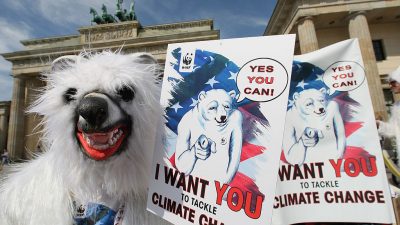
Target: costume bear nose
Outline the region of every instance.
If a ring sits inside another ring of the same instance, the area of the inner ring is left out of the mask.
[[[325,111],[325,109],[323,108],[319,108],[319,112],[322,113],[326,112]]]
[[[78,114],[84,118],[89,125],[94,126],[101,126],[101,124],[105,121],[108,116],[108,105],[106,100],[99,97],[90,96],[83,98],[78,107]]]

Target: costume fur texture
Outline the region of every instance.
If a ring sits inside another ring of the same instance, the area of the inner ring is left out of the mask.
[[[84,53],[78,56],[67,57],[54,64],[52,70],[49,74],[45,74],[47,85],[34,105],[29,109],[29,113],[36,113],[42,116],[44,153],[33,160],[22,164],[12,169],[11,173],[2,181],[0,189],[0,225],[73,225],[73,199],[84,203],[91,202],[96,202],[115,207],[126,204],[122,225],[149,224],[170,224],[146,211],[147,188],[152,154],[155,141],[155,132],[161,125],[162,110],[159,104],[159,98],[160,88],[157,81],[158,69],[154,59],[150,55],[137,53],[129,55],[124,55],[117,53],[103,52],[101,53]],[[125,142],[124,149],[115,153],[108,158],[99,160],[93,159],[84,152],[76,134],[77,128],[81,118],[77,113],[77,109],[82,100],[91,93],[96,93],[103,96],[111,105],[105,123],[111,123],[123,114],[131,119],[131,131]],[[126,86],[134,92],[133,99],[126,101],[119,91]]]

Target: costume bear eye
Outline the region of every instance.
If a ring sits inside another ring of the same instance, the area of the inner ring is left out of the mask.
[[[77,92],[77,89],[75,88],[70,88],[64,93],[63,97],[65,102],[68,103],[74,100],[76,100],[75,96]]]
[[[134,97],[135,93],[133,89],[133,88],[127,86],[123,86],[122,88],[117,91],[117,93],[123,101],[127,102],[132,100]]]
[[[214,107],[209,107],[209,110],[215,110],[217,108],[213,106]]]
[[[229,105],[225,105],[223,106],[225,109],[229,109],[230,108]]]

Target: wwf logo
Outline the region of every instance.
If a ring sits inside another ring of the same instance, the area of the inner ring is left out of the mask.
[[[193,59],[193,53],[187,53],[184,57],[182,61],[185,65],[190,65]]]
[[[182,51],[181,56],[179,70],[179,72],[192,72],[193,70],[195,58],[195,51],[192,49],[187,49],[186,51]]]

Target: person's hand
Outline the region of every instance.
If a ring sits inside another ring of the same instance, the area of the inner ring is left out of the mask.
[[[376,120],[376,126],[378,130],[379,128],[381,120],[380,122],[380,120]]]

